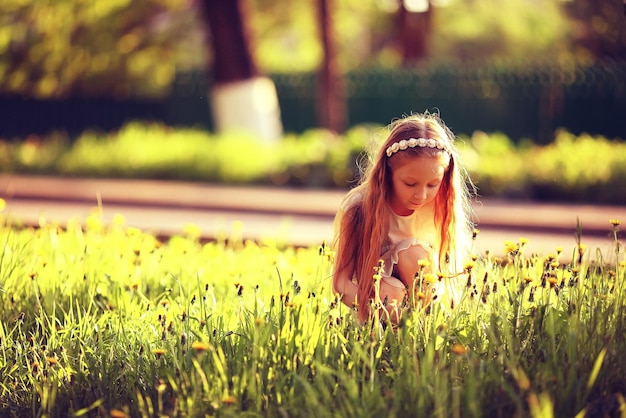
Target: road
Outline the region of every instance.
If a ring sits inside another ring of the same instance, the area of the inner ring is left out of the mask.
[[[219,236],[241,233],[244,238],[258,240],[267,239],[298,246],[318,245],[332,240],[334,214],[345,192],[340,190],[314,190],[273,187],[230,186],[197,183],[162,181],[94,179],[75,179],[0,175],[0,197],[7,201],[4,213],[16,222],[36,227],[42,219],[62,226],[70,219],[84,220],[94,208],[102,207],[104,222],[110,222],[115,214],[123,215],[127,225],[164,237],[180,233],[187,224],[195,225],[201,230],[203,239],[212,239]],[[493,255],[502,255],[505,241],[517,241],[522,237],[528,239],[527,252],[546,254],[553,252],[559,247],[570,254],[575,245],[574,235],[577,219],[583,223],[583,242],[591,249],[612,250],[610,218],[626,222],[626,208],[617,206],[556,204],[485,199],[474,205],[479,233],[476,243],[481,252],[488,249]]]

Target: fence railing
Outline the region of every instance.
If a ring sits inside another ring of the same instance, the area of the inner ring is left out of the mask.
[[[550,142],[556,128],[564,128],[575,133],[585,132],[610,137],[626,138],[626,62],[610,62],[599,65],[566,69],[550,65],[530,66],[458,66],[450,65],[409,70],[357,70],[345,75],[344,83],[349,112],[349,125],[369,123],[384,125],[402,114],[439,109],[443,118],[456,134],[470,134],[476,130],[503,132],[515,140],[527,137],[539,143]],[[159,121],[172,126],[196,126],[212,130],[208,98],[208,83],[203,73],[179,74],[169,97],[159,100],[96,98],[70,98],[62,100],[37,100],[18,97],[0,97],[0,138],[22,137],[31,133],[44,134],[52,130],[64,130],[73,136],[87,129],[111,130],[135,119]],[[316,77],[314,73],[270,75],[276,83],[281,109],[282,120],[285,131],[298,133],[317,126],[316,105],[318,99]]]

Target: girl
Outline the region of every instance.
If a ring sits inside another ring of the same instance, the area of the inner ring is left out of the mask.
[[[418,270],[423,280],[424,273],[452,276],[461,271],[470,254],[472,230],[468,187],[471,183],[460,163],[454,143],[454,136],[437,114],[414,114],[392,122],[388,137],[369,159],[369,163],[363,171],[360,184],[347,193],[335,218],[333,289],[347,306],[357,306],[360,320],[365,321],[370,314],[369,304],[384,301],[393,321],[397,321],[399,313],[396,308],[403,304],[409,290],[414,289],[422,295],[430,295],[431,289],[415,287],[414,279]],[[379,293],[375,294],[374,278],[378,279]]]

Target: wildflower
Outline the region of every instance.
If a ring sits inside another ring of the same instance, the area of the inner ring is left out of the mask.
[[[416,293],[416,299],[421,300],[425,299],[425,293],[420,291],[419,291],[417,292]]]
[[[235,397],[231,395],[226,395],[222,400],[223,403],[227,405],[234,405],[237,401],[236,397]]]
[[[431,273],[426,273],[424,276],[424,283],[428,285],[433,285],[437,280],[437,276]]]
[[[458,355],[463,355],[467,352],[467,348],[463,345],[459,343],[455,343],[452,347],[452,352]]]
[[[475,228],[474,228],[472,232],[472,239],[475,240],[480,231],[479,229]]]
[[[430,267],[430,261],[428,260],[419,260],[418,262],[418,266],[421,268],[426,268]]]
[[[609,221],[612,226],[615,227],[619,226],[621,223],[621,221],[616,219],[610,219]],[[1,207],[1,202],[0,204],[0,209]]]
[[[524,237],[520,237],[519,241],[520,245],[521,246],[525,246],[529,241],[529,239]]]
[[[473,261],[469,261],[464,264],[464,270],[467,272],[471,272],[475,264]]]
[[[111,418],[127,418],[128,416],[124,411],[116,409],[114,409],[109,412]]]
[[[49,365],[53,366],[54,365],[58,364],[58,360],[54,357],[50,356],[52,357],[47,357],[46,359]]]
[[[159,358],[168,352],[167,351],[167,350],[160,348],[156,348],[158,349],[153,349],[152,352]]]
[[[191,348],[197,352],[200,353],[204,352],[210,349],[210,344],[200,341],[196,341],[192,343]]]
[[[157,392],[162,393],[167,389],[167,385],[165,383],[162,379],[159,379],[157,387]]]
[[[519,248],[518,244],[515,243],[511,241],[505,241],[505,253],[507,254],[514,255],[518,253]]]

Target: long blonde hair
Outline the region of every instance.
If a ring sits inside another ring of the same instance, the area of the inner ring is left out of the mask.
[[[347,193],[335,218],[335,235],[333,245],[336,254],[335,263],[335,273],[353,262],[354,267],[353,276],[357,283],[358,289],[357,293],[358,313],[361,320],[366,320],[369,314],[368,303],[374,296],[373,275],[381,255],[381,249],[387,233],[388,205],[392,188],[392,159],[423,155],[438,156],[445,152],[449,152],[450,162],[435,200],[435,225],[438,231],[439,265],[442,272],[448,274],[460,272],[470,254],[472,231],[469,187],[472,183],[460,163],[454,135],[437,114],[426,112],[422,114],[413,114],[394,121],[389,126],[389,133],[386,140],[368,153],[368,160],[362,171],[359,184]],[[434,138],[445,142],[447,151],[424,147],[409,148],[388,157],[385,151],[392,143],[412,138]]]

